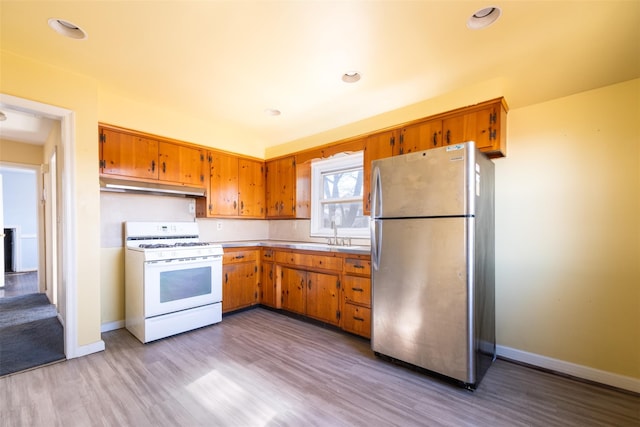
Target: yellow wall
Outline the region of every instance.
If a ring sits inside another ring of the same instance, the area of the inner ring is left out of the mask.
[[[0,139],[0,162],[14,163],[19,164],[39,165],[43,163],[43,147],[38,145],[21,143],[8,140]]]
[[[396,126],[405,122],[419,119],[503,96],[508,101],[508,93],[505,93],[504,85],[500,78],[479,83],[473,86],[462,88],[437,97],[376,116],[321,133],[276,146],[265,148],[265,158],[267,159],[285,155],[294,152],[373,132],[378,130]]]
[[[508,120],[509,157],[496,161],[497,338],[501,345],[640,379],[640,79],[511,111]]]
[[[220,149],[259,158],[264,158],[264,142],[258,134],[219,121],[205,120],[185,115],[178,111],[172,111],[137,100],[130,99],[125,96],[102,90],[99,95],[99,116],[101,122],[115,125],[196,144]]]
[[[0,64],[0,73],[2,77],[0,89],[2,93],[64,108],[75,112],[75,147],[72,166],[75,176],[75,192],[76,208],[75,212],[77,256],[74,262],[78,270],[65,272],[65,277],[75,274],[77,285],[77,341],[80,346],[92,344],[100,341],[100,282],[99,237],[100,221],[98,173],[97,163],[98,157],[98,145],[96,141],[98,117],[97,112],[98,101],[97,92],[97,84],[94,80],[21,57],[5,51],[1,51]]]

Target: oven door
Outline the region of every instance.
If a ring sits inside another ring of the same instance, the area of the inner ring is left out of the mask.
[[[151,317],[219,302],[222,298],[222,256],[182,259],[174,260],[148,261],[144,263],[144,291],[145,317]]]

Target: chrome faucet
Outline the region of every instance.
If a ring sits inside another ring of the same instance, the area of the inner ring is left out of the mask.
[[[337,226],[335,220],[331,222],[331,226],[333,230],[334,240],[333,238],[334,245],[338,245],[337,230]]]

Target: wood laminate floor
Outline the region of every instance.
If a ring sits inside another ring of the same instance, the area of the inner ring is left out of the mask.
[[[372,353],[367,340],[324,328],[263,309],[255,309],[224,317],[222,323],[144,345],[123,329],[103,334],[106,351],[40,368],[0,379],[0,426],[407,426],[640,426],[640,396],[580,382],[499,360],[494,363],[475,392],[470,392],[434,378],[378,359]]]

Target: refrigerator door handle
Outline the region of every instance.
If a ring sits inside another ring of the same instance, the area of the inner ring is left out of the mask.
[[[372,172],[372,181],[373,185],[372,198],[372,205],[371,210],[373,218],[380,218],[382,211],[382,196],[381,179],[379,167],[375,166]]]
[[[372,195],[371,218],[370,222],[371,234],[371,257],[373,269],[377,270],[379,265],[380,255],[381,234],[382,223],[377,224],[382,211],[382,202],[381,183],[380,170],[376,165],[372,171],[372,182],[373,186]]]
[[[380,258],[381,251],[382,229],[382,220],[374,220],[372,219],[370,223],[371,233],[371,254],[372,268],[376,271],[378,270]]]

